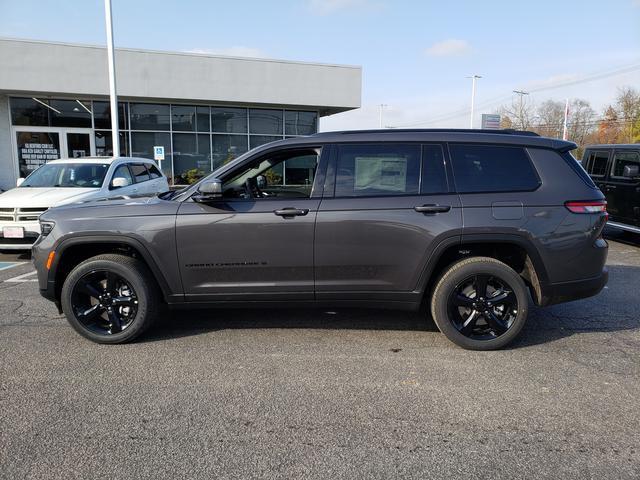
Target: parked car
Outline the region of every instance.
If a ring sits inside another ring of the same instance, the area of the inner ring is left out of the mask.
[[[147,195],[169,191],[167,179],[151,160],[139,158],[84,157],[51,161],[34,171],[25,179],[18,179],[18,188],[12,189],[0,195],[0,249],[13,250],[29,250],[40,233],[39,216],[51,207],[74,203],[113,197]]]
[[[610,216],[608,225],[619,229],[636,233],[640,233],[640,144],[625,144],[623,145],[596,145],[588,146],[585,150],[582,164],[598,187],[604,192],[608,203],[607,208]]]
[[[273,142],[253,150],[182,191],[136,200],[119,200],[51,209],[40,217],[42,232],[32,251],[41,293],[65,313],[73,329],[99,344],[132,341],[153,323],[163,302],[172,307],[358,306],[418,310],[424,305],[447,338],[464,348],[485,350],[503,347],[516,338],[526,322],[530,298],[540,306],[597,295],[607,281],[606,260],[608,245],[600,236],[606,221],[605,198],[570,153],[576,144],[542,137],[524,131],[384,130],[325,133]]]

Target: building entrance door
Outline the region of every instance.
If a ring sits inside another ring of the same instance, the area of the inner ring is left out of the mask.
[[[61,158],[77,158],[95,155],[95,140],[91,129],[81,128],[28,127],[14,127],[14,136],[16,156],[18,161],[17,168],[18,178],[24,178],[37,168],[49,161]]]

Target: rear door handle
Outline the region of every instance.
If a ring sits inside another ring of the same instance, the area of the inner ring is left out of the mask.
[[[447,205],[423,205],[421,206],[415,206],[414,209],[416,212],[428,214],[444,213],[450,211],[451,206]]]
[[[302,209],[294,208],[286,207],[288,208],[279,209],[274,211],[274,215],[280,216],[284,218],[292,218],[296,216],[304,216],[309,213],[309,209]]]

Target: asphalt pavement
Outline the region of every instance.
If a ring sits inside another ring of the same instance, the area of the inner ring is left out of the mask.
[[[325,478],[329,479],[452,478],[636,479],[640,477],[640,247],[626,237],[610,243],[610,283],[597,297],[543,309],[533,308],[520,340],[510,349],[494,352],[466,352],[449,343],[429,320],[418,314],[370,310],[216,310],[176,312],[170,315],[137,343],[118,346],[98,346],[76,335],[52,304],[40,298],[28,258],[0,254],[0,477],[4,479],[171,478]]]

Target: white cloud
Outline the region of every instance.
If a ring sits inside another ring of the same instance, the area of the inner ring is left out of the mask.
[[[308,6],[312,13],[319,15],[328,15],[338,11],[356,8],[376,8],[380,5],[369,0],[309,0]]]
[[[431,56],[457,56],[466,54],[470,52],[471,48],[467,41],[459,39],[447,39],[433,44],[433,45],[426,50],[426,53]]]
[[[187,50],[187,53],[192,53],[210,55],[219,55],[237,57],[262,58],[266,58],[267,54],[261,50],[256,48],[241,46],[231,46],[233,47],[221,48],[215,48],[195,49]]]

